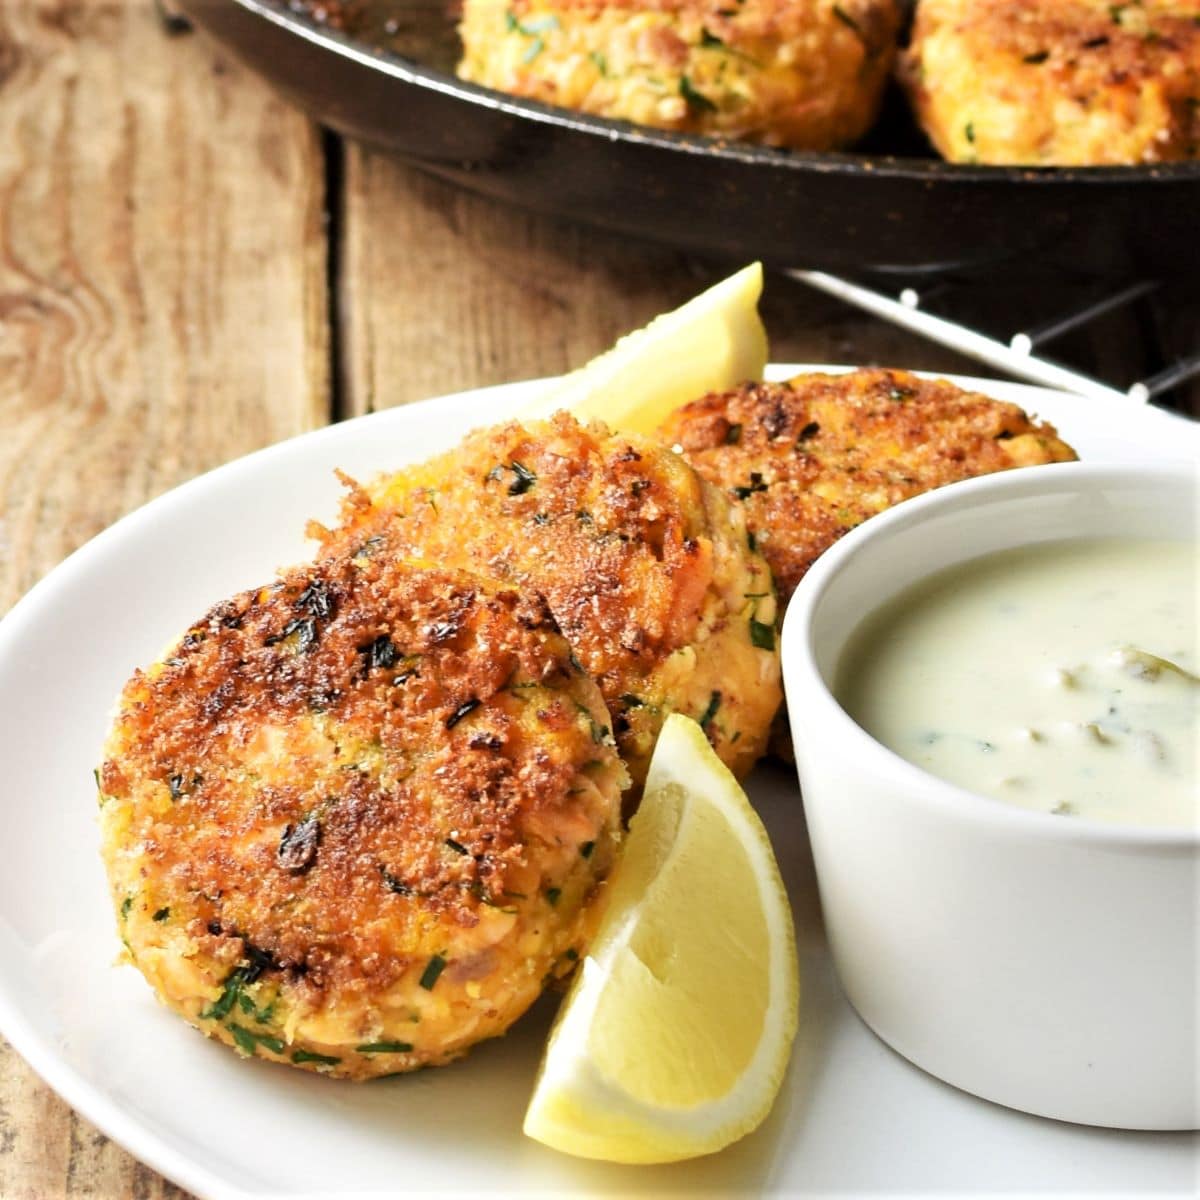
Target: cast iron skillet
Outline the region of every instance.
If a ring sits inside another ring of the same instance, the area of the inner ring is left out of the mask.
[[[273,0],[173,0],[178,7],[290,98],[339,132],[389,150],[467,188],[530,208],[716,257],[846,273],[877,272],[907,276],[951,271],[985,275],[995,268],[1062,277],[1172,276],[1200,268],[1200,163],[1128,167],[1027,169],[949,164],[927,157],[902,117],[886,120],[861,153],[823,154],[779,151],[651,130],[514,98],[460,81],[452,75],[452,27],[443,0],[391,0],[408,33],[405,57],[378,46],[368,30],[351,38]]]

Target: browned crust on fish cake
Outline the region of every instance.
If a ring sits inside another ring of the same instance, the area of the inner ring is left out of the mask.
[[[278,583],[218,605],[160,663],[127,684],[100,774],[107,859],[131,954],[158,949],[162,937],[184,937],[212,987],[239,963],[255,967],[287,1014],[324,1016],[345,1004],[363,1009],[361,1041],[378,1036],[370,1000],[407,981],[411,992],[434,953],[449,963],[444,992],[453,991],[455,971],[469,973],[475,927],[501,907],[541,930],[536,947],[514,959],[537,968],[517,999],[482,1012],[485,1036],[500,1031],[536,994],[558,942],[576,933],[582,904],[611,861],[623,778],[600,693],[574,662],[541,598],[496,589],[473,577],[383,555],[292,569]],[[420,1045],[397,1064],[346,1055],[335,1072],[362,1076],[442,1060],[461,1051],[450,1022],[444,1043]],[[178,1000],[191,1020],[202,1016],[203,995]]]
[[[814,560],[837,539],[864,519],[903,500],[944,484],[1017,466],[1074,459],[1075,455],[1049,424],[1033,422],[1018,406],[964,390],[944,380],[925,380],[904,371],[872,369],[840,374],[804,374],[784,383],[752,383],[727,392],[710,394],[678,410],[661,428],[663,438],[678,445],[697,471],[744,504],[748,524],[771,567],[785,603]]]
[[[1118,5],[1099,0],[921,0],[910,45],[897,67],[924,128],[937,149],[950,160],[992,163],[1069,164],[1133,163],[1193,159],[1200,155],[1200,2],[1196,0],[1142,0]]]
[[[895,0],[664,0],[512,0],[465,0],[460,32],[465,52],[457,70],[462,78],[507,92],[600,115],[673,130],[742,139],[795,148],[825,149],[849,143],[863,134],[872,123],[894,59],[901,10]]]
[[[720,718],[706,727],[719,754],[739,773],[747,771],[761,750],[780,695],[777,651],[751,642],[752,597],[771,592],[770,573],[761,556],[749,550],[743,516],[675,454],[652,441],[610,433],[601,425],[584,427],[564,413],[547,422],[503,425],[473,433],[448,454],[361,488],[352,484],[337,530],[314,529],[325,555],[355,555],[376,538],[385,540],[389,551],[465,566],[517,588],[539,591],[613,712],[617,741],[635,783],[641,782],[660,721],[671,710],[702,718],[719,690]],[[764,606],[761,621],[773,624],[775,613]]]

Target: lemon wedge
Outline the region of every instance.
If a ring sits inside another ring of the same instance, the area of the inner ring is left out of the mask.
[[[583,422],[598,418],[619,431],[652,434],[671,412],[707,392],[731,388],[745,381],[761,379],[767,359],[767,337],[756,307],[764,284],[761,263],[754,263],[720,282],[673,311],[658,316],[646,326],[619,339],[613,347],[566,377],[519,414],[525,418],[543,418],[563,408]]]
[[[799,975],[790,905],[766,832],[733,776],[714,754],[698,724],[675,713],[666,720],[653,756],[641,805],[634,817],[594,940],[568,992],[551,1035],[524,1123],[525,1134],[567,1154],[626,1163],[668,1162],[715,1152],[753,1130],[766,1117],[784,1077],[798,1020]]]

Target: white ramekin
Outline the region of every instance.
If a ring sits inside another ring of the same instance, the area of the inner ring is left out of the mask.
[[[1147,1129],[1196,1128],[1200,1123],[1198,971],[1200,967],[1200,835],[1194,830],[1119,826],[1022,810],[934,778],[875,741],[842,710],[829,688],[847,640],[864,616],[928,573],[992,551],[1048,540],[1100,536],[1195,538],[1198,480],[1194,466],[1104,466],[1073,463],[1016,470],[956,484],[904,503],[857,528],[822,556],[804,579],[786,613],[782,648],[786,691],[801,786],[831,950],[846,994],[866,1023],[899,1053],[937,1077],[986,1099],[1036,1114],[1095,1125]]]

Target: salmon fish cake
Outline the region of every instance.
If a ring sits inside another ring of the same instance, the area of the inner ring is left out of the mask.
[[[461,566],[520,590],[543,594],[555,619],[612,710],[615,739],[634,786],[639,788],[665,714],[678,710],[699,720],[722,760],[743,776],[761,754],[781,694],[773,589],[766,561],[750,548],[743,513],[670,450],[646,438],[612,434],[601,424],[584,427],[562,412],[548,422],[510,423],[474,432],[449,453],[350,491],[335,531],[313,527],[326,555],[406,554]]]
[[[1200,0],[1141,0],[1115,4],[1100,0],[920,0],[912,38],[898,69],[923,128],[938,151],[951,161],[1035,165],[1139,164],[1200,158]]]
[[[615,856],[625,773],[615,750],[609,713],[594,682],[580,669],[540,598],[492,586],[467,574],[382,556],[293,568],[270,585],[213,607],[160,661],[133,676],[124,689],[98,774],[103,855],[125,950],[163,1002],[205,1033],[249,1055],[358,1080],[451,1061],[480,1040],[500,1034],[536,999],[547,979],[568,973],[585,944],[591,907]]]
[[[465,0],[460,30],[464,51],[458,70],[461,78],[509,93],[603,116],[661,128],[805,149],[827,149],[848,144],[862,136],[873,123],[894,57],[900,19],[897,0],[654,0]]]
[[[866,369],[842,374],[807,374],[783,383],[751,383],[734,390],[705,396],[675,412],[659,431],[706,478],[740,501],[757,545],[769,561],[784,604],[816,558],[845,533],[865,519],[901,501],[944,484],[1013,467],[1075,459],[1052,425],[1032,421],[1018,406],[964,390],[945,380],[925,380],[902,370]]]

